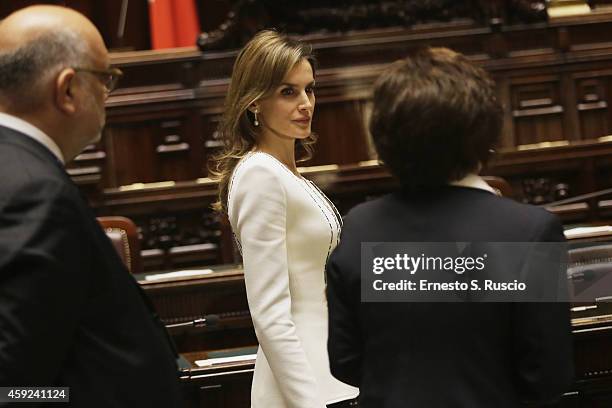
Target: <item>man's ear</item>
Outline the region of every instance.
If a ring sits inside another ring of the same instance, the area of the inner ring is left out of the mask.
[[[77,109],[74,92],[75,90],[75,78],[76,72],[71,68],[67,68],[62,70],[56,78],[54,85],[55,87],[55,101],[58,108],[63,112],[69,115],[71,115],[75,113]]]

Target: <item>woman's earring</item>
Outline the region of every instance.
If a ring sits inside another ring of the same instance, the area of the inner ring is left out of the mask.
[[[254,126],[257,127],[259,126],[259,122],[257,118],[257,114],[258,112],[256,109],[254,112]]]

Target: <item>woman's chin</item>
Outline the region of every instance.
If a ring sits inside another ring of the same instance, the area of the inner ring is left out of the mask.
[[[308,138],[311,134],[311,132],[310,127],[309,129],[300,131],[301,132],[296,132],[295,136],[297,140],[298,139],[304,139]]]

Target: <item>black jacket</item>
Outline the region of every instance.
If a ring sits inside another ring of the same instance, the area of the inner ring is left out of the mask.
[[[0,278],[0,386],[57,386],[70,387],[70,407],[174,407],[179,405],[179,386],[174,352],[158,320],[147,306],[136,282],[126,269],[86,203],[60,163],[47,148],[31,138],[5,127],[0,127]]]
[[[499,408],[520,406],[522,401],[538,401],[555,399],[570,386],[573,375],[569,306],[565,303],[364,303],[360,297],[360,248],[362,242],[513,242],[564,242],[561,224],[555,216],[541,209],[521,204],[478,189],[448,186],[437,190],[412,196],[406,193],[397,193],[357,206],[346,216],[340,244],[330,258],[327,269],[327,291],[329,307],[329,333],[328,348],[332,374],[340,380],[360,387],[360,407],[367,408],[412,407],[417,408]]]

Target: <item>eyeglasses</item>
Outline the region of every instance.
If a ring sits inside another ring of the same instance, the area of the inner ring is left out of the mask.
[[[120,69],[116,68],[111,68],[104,70],[99,70],[81,67],[72,68],[77,72],[85,72],[93,74],[97,76],[102,82],[105,87],[107,92],[110,93],[115,89],[118,81],[123,75],[123,73]]]

